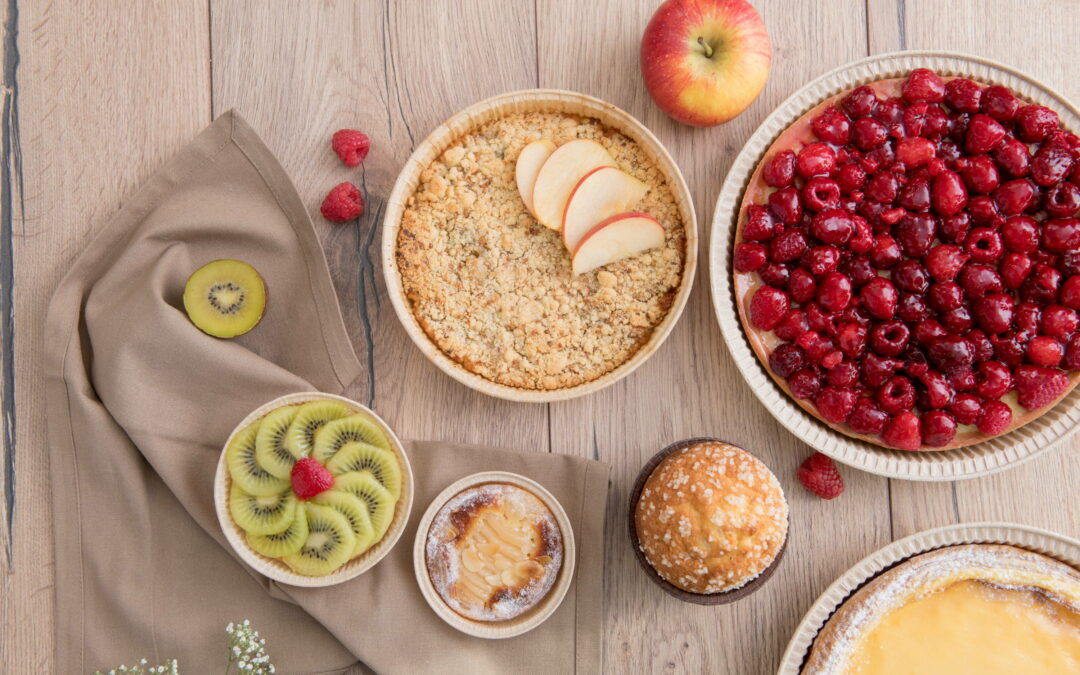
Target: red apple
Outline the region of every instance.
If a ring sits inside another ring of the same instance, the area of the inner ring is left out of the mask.
[[[640,52],[641,67],[646,86],[655,103],[678,121],[695,126],[712,126],[728,121],[743,111],[759,94],[767,79],[771,58],[771,46],[767,30],[758,12],[746,0],[667,0],[655,12],[643,35]]]

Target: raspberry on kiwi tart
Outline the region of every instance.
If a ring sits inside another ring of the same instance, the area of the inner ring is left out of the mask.
[[[1080,138],[1061,127],[1053,110],[1023,101],[1008,89],[917,69],[903,78],[880,80],[831,97],[802,116],[776,139],[754,172],[742,200],[733,254],[734,286],[741,322],[754,350],[774,380],[806,410],[842,433],[883,446],[912,450],[950,449],[973,444],[1012,430],[1038,417],[1072,391],[1080,376]]]

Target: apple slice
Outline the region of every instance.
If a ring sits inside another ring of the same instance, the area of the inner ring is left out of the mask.
[[[528,144],[520,151],[515,167],[516,180],[520,195],[528,211],[533,214],[532,200],[533,188],[538,174],[542,166],[548,158],[556,149],[554,142],[549,139],[542,139]]]
[[[629,212],[613,216],[598,224],[583,237],[574,252],[572,260],[572,270],[574,274],[582,274],[608,264],[637,254],[648,249],[663,246],[665,239],[664,228],[652,217],[645,213]]]
[[[647,185],[626,173],[614,167],[600,167],[585,175],[573,189],[567,202],[562,221],[563,240],[567,250],[573,252],[584,236],[597,224],[617,214],[626,212],[644,196],[648,189]]]
[[[614,161],[604,147],[595,141],[588,139],[575,139],[560,146],[551,154],[541,167],[534,184],[532,198],[532,207],[537,220],[544,225],[555,230],[560,229],[566,204],[574,187],[583,176],[593,170],[602,166],[614,166]]]

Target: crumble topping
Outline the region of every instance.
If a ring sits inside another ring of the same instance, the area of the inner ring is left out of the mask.
[[[422,172],[418,187],[406,204],[397,241],[397,260],[404,292],[419,325],[441,350],[468,370],[498,384],[532,390],[564,389],[592,381],[622,365],[646,342],[670,309],[681,281],[685,255],[685,232],[671,188],[645,152],[630,138],[594,119],[565,114],[532,112],[512,114],[485,124],[463,136]],[[515,178],[515,161],[525,144],[547,137],[558,145],[575,138],[591,138],[605,147],[622,170],[647,184],[650,191],[633,209],[651,214],[666,230],[665,246],[576,277],[571,273],[571,258],[558,233],[538,223],[527,211],[519,195]]]

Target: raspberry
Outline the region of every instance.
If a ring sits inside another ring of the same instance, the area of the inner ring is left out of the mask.
[[[291,481],[293,491],[297,498],[303,500],[309,499],[331,488],[334,483],[334,479],[330,472],[314,458],[307,457],[297,460],[291,471]]]
[[[332,139],[332,148],[346,166],[355,167],[362,163],[370,150],[370,140],[367,135],[359,131],[348,129],[343,129],[334,133]]]
[[[903,412],[892,419],[882,434],[882,439],[890,446],[909,451],[917,451],[922,443],[920,421],[917,415],[911,412]]]
[[[994,436],[1002,433],[1010,426],[1012,419],[1012,411],[1008,405],[1000,401],[988,401],[984,406],[983,411],[978,420],[977,427],[983,434]]]
[[[828,386],[815,397],[814,402],[823,418],[833,424],[840,424],[846,421],[853,410],[856,400],[856,395],[853,390],[844,388]]]
[[[1054,401],[1064,393],[1069,385],[1069,377],[1063,372],[1053,368],[1028,365],[1021,365],[1014,370],[1014,379],[1020,405],[1029,410],[1034,410],[1045,406]]]
[[[336,186],[328,193],[321,206],[321,213],[328,220],[336,222],[346,222],[356,218],[363,213],[364,207],[363,197],[356,186],[348,182],[343,182]]]
[[[835,498],[843,492],[844,488],[843,480],[831,458],[816,452],[806,459],[797,471],[797,477],[804,487],[823,499],[830,500]]]

